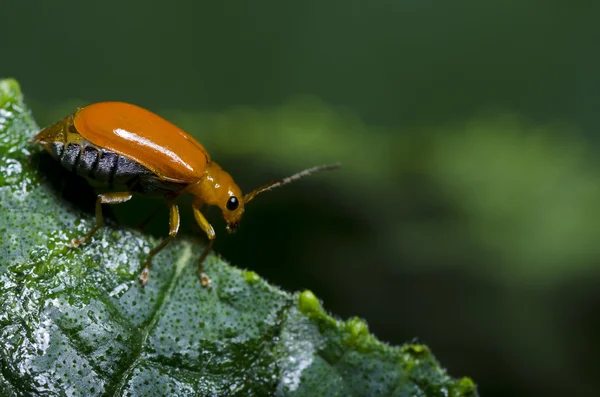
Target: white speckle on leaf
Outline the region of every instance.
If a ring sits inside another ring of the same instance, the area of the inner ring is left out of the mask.
[[[37,351],[41,354],[45,354],[49,347],[50,343],[50,334],[49,330],[53,322],[46,318],[40,322],[39,327],[34,330],[34,346]]]
[[[5,109],[0,108],[0,127],[3,127],[7,122],[7,120],[12,118],[13,117],[13,113]]]
[[[128,283],[123,283],[114,288],[109,294],[109,296],[113,297],[119,295],[124,291],[125,291],[129,288],[129,284],[131,283],[126,282]]]
[[[290,356],[287,360],[283,374],[282,381],[287,390],[294,391],[299,387],[302,374],[303,371],[311,365],[313,361],[314,349],[314,345],[309,341],[298,341],[294,350],[295,355]]]
[[[14,159],[7,158],[9,159],[5,159],[6,165],[0,167],[0,172],[7,177],[8,177],[12,176],[14,174],[18,174],[22,173],[22,166],[20,162]],[[8,182],[8,178],[7,178],[7,182]]]

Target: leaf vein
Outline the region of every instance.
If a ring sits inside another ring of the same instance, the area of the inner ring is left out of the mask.
[[[184,241],[182,253],[179,259],[176,263],[175,271],[168,284],[165,293],[161,296],[156,308],[152,314],[147,326],[140,330],[140,341],[133,349],[134,353],[125,368],[121,373],[114,375],[115,382],[106,388],[107,392],[106,395],[111,395],[115,397],[120,396],[122,390],[126,385],[127,380],[133,370],[141,360],[144,347],[151,332],[158,322],[162,313],[170,300],[177,281],[185,264],[189,261],[192,255],[192,249],[189,243]]]
[[[90,366],[100,375],[104,377],[109,378],[111,374],[108,373],[87,357],[86,351],[90,349],[86,346],[86,342],[79,338],[76,333],[70,332],[70,330],[62,325],[60,322],[56,322],[58,329],[62,334],[65,338],[70,347],[72,347],[76,352],[81,354],[81,357],[85,359]]]

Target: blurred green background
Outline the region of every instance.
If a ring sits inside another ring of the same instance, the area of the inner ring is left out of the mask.
[[[343,317],[361,315],[380,339],[396,344],[415,339],[428,344],[453,376],[473,376],[483,396],[597,395],[600,346],[600,167],[597,160],[600,98],[599,3],[591,0],[560,1],[556,0],[402,0],[356,1],[324,0],[239,2],[108,0],[99,2],[4,1],[1,6],[0,76],[18,78],[40,126],[50,124],[86,103],[104,100],[130,101],[159,113],[196,136],[245,190],[311,165],[341,161],[344,169],[316,176],[265,195],[251,203],[238,234],[228,237],[217,212],[209,214],[218,234],[216,250],[238,267],[251,268],[273,283],[290,290],[310,289],[323,300],[325,308]],[[156,203],[143,200],[114,207],[112,216],[133,227]],[[167,234],[166,210],[149,227],[149,233]],[[182,231],[200,237],[186,204]]]

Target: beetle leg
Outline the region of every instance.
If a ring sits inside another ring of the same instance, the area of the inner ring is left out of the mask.
[[[103,218],[101,204],[116,204],[126,202],[132,198],[132,194],[128,192],[117,192],[115,193],[110,193],[102,194],[98,195],[95,206],[96,224],[88,234],[81,238],[72,240],[72,246],[77,247],[82,244],[89,240],[103,225]]]
[[[149,276],[149,272],[151,264],[153,257],[165,247],[177,234],[179,229],[180,223],[180,219],[178,207],[175,203],[170,203],[170,211],[169,236],[164,239],[158,246],[151,250],[145,263],[142,271],[140,275],[140,281],[142,289],[147,284]]]
[[[193,212],[196,220],[198,224],[206,234],[209,240],[209,242],[205,247],[203,252],[199,259],[198,265],[198,269],[201,280],[202,287],[210,287],[212,282],[204,272],[202,264],[206,258],[214,242],[216,235],[213,228],[204,216],[200,210],[200,206],[203,204],[198,200],[194,200],[193,205]]]
[[[197,210],[201,212],[203,215],[208,209],[208,205],[204,202],[199,199],[198,198],[198,203],[196,206]],[[199,228],[204,232],[204,229],[201,229],[198,222],[194,225],[193,224],[194,228],[193,231],[196,232],[197,232]],[[201,237],[198,238],[201,239]]]

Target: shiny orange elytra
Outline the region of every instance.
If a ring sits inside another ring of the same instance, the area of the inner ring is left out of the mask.
[[[116,102],[105,102],[95,104],[82,108],[76,113],[73,121],[75,129],[86,139],[99,147],[124,155],[149,169],[164,179],[177,181],[194,182],[198,180],[198,175],[202,175],[210,159],[204,147],[182,130],[154,113],[134,105]]]
[[[120,204],[131,199],[134,194],[162,197],[167,201],[170,208],[170,235],[149,253],[139,279],[143,288],[147,282],[152,258],[176,236],[180,225],[179,210],[174,200],[182,194],[192,194],[194,198],[192,206],[196,221],[211,241],[205,248],[198,262],[200,278],[203,286],[210,286],[210,278],[203,272],[202,265],[216,237],[214,230],[201,211],[203,204],[216,205],[221,209],[229,232],[235,231],[244,213],[245,205],[257,195],[315,172],[337,168],[338,164],[314,167],[256,189],[244,196],[232,177],[213,161],[204,147],[192,137],[175,125],[155,114],[138,106],[121,102],[103,102],[86,106],[41,131],[31,140],[40,144],[67,169],[94,182],[99,187],[108,188],[114,192],[99,194],[96,201],[96,225],[84,236],[72,241],[73,246],[78,246],[90,240],[103,223],[101,204]]]

